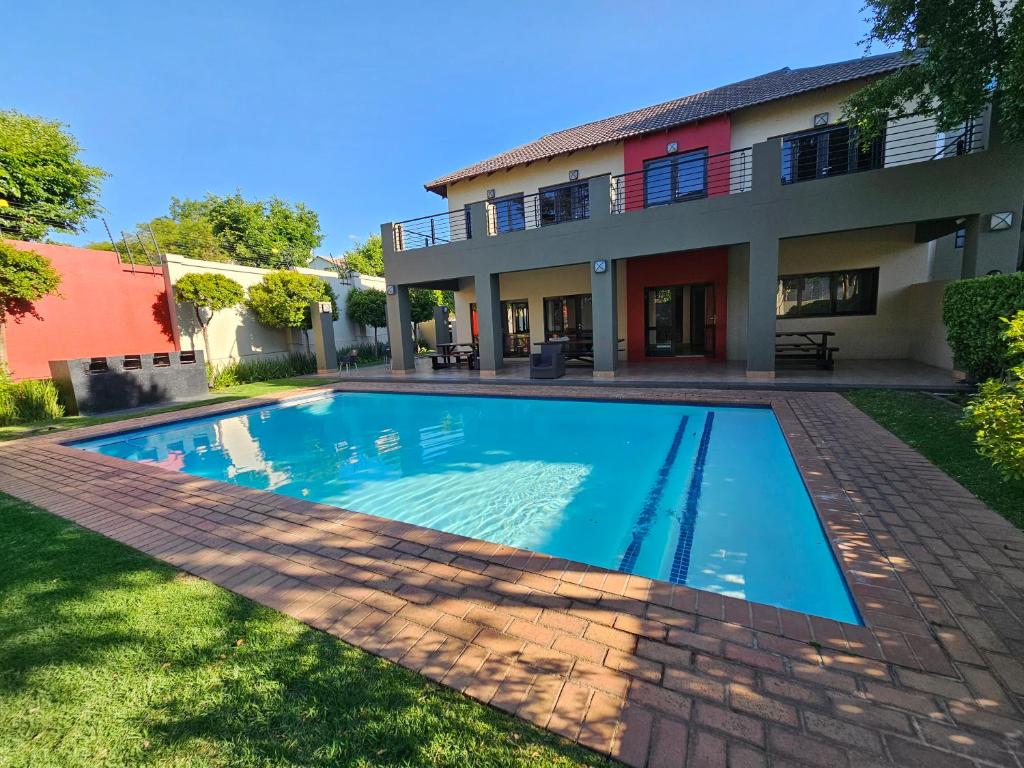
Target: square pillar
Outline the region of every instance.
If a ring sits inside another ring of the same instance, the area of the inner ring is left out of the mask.
[[[498,274],[483,274],[475,277],[475,291],[479,336],[479,354],[480,372],[482,376],[494,376],[503,366],[502,325]]]
[[[776,304],[779,270],[779,240],[773,237],[764,237],[751,242],[748,265],[747,378],[770,379],[775,377],[775,360]]]
[[[617,261],[610,259],[605,260],[596,260],[590,264],[591,278],[594,366],[593,377],[598,378],[611,378],[615,376],[618,361],[617,312]]]
[[[392,362],[392,372],[398,375],[412,373],[415,368],[414,343],[411,331],[411,312],[409,300],[409,288],[405,285],[389,285],[387,299],[387,320]]]
[[[322,374],[335,373],[338,369],[338,360],[334,332],[334,323],[332,315],[332,303],[328,302],[312,302],[310,306],[311,329],[313,336],[313,344],[317,365],[317,373]]]

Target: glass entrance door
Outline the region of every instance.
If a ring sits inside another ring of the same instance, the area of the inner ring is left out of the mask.
[[[530,352],[530,342],[528,302],[524,300],[502,301],[503,323],[503,355],[507,357],[528,357]]]
[[[574,342],[592,342],[593,336],[592,294],[579,294],[569,296],[549,297],[544,299],[545,339],[562,338]]]
[[[653,357],[715,356],[716,322],[714,288],[713,284],[695,284],[645,288],[646,355]]]

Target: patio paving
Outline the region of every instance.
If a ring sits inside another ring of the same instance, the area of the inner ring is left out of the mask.
[[[175,420],[182,414],[167,414],[0,445],[0,489],[274,608],[505,711],[635,766],[1024,766],[1024,535],[941,472],[835,393],[615,388],[600,391],[601,398],[664,401],[766,403],[775,409],[866,625],[857,627],[298,500],[80,451],[61,442]],[[595,397],[593,387],[521,386],[501,390],[511,396]],[[344,390],[445,392],[446,383],[401,385],[347,381]],[[192,409],[189,417],[236,411],[245,402]],[[457,391],[493,395],[494,386],[466,384]]]
[[[783,363],[778,366],[775,379],[769,381],[748,379],[744,361],[708,362],[703,360],[620,363],[614,379],[594,379],[592,366],[570,361],[563,379],[546,382],[529,379],[529,362],[525,359],[510,358],[505,360],[505,367],[494,376],[482,377],[478,370],[470,371],[466,367],[433,370],[429,358],[416,358],[414,372],[395,376],[384,366],[372,366],[340,372],[341,380],[449,382],[454,383],[478,382],[514,384],[593,386],[703,387],[732,389],[839,390],[855,388],[884,388],[950,391],[963,387],[950,371],[908,359],[876,360],[839,360],[834,371],[821,370],[797,363]]]

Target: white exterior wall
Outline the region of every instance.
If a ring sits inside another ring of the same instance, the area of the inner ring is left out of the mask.
[[[912,345],[919,335],[919,322],[910,299],[910,286],[929,281],[929,249],[927,243],[915,243],[913,225],[847,232],[781,241],[778,272],[782,276],[845,269],[879,267],[877,312],[872,315],[777,319],[777,331],[828,330],[837,333],[831,342],[839,348],[838,359],[889,359],[913,357]],[[729,359],[742,360],[746,355],[747,295],[747,266],[745,245],[731,249],[729,263],[727,352]]]
[[[588,263],[568,266],[500,274],[499,280],[499,293],[502,301],[526,300],[529,306],[530,342],[544,342],[544,298],[591,293],[590,269]],[[456,342],[469,343],[473,340],[469,305],[475,301],[475,292],[472,280],[468,280],[466,287],[455,293],[456,315],[459,319],[456,325]],[[619,338],[626,338],[626,285],[625,264],[620,262],[617,273],[617,324]],[[619,358],[625,359],[624,344]]]
[[[249,309],[243,307],[236,310],[226,310],[215,313],[209,324],[210,363],[218,365],[237,360],[274,356],[307,349],[304,331],[270,328],[260,323]],[[373,342],[373,329],[353,324],[345,315],[345,300],[352,287],[385,289],[384,277],[353,275],[352,284],[343,284],[334,271],[311,269],[297,269],[299,273],[317,276],[330,284],[338,298],[339,319],[334,322],[335,343],[339,348]],[[167,253],[164,268],[169,294],[173,296],[172,286],[182,275],[190,273],[221,273],[247,288],[260,282],[271,270],[233,264],[190,259]],[[191,305],[177,305],[173,319],[182,350],[203,349],[203,338]],[[378,340],[387,342],[387,329],[378,330]]]

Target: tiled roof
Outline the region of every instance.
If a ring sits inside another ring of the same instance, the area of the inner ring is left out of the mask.
[[[448,184],[483,174],[680,125],[853,80],[884,74],[918,62],[921,55],[912,53],[894,52],[835,63],[797,69],[786,68],[735,83],[543,136],[536,140],[436,179],[424,185],[427,189],[443,195]]]

